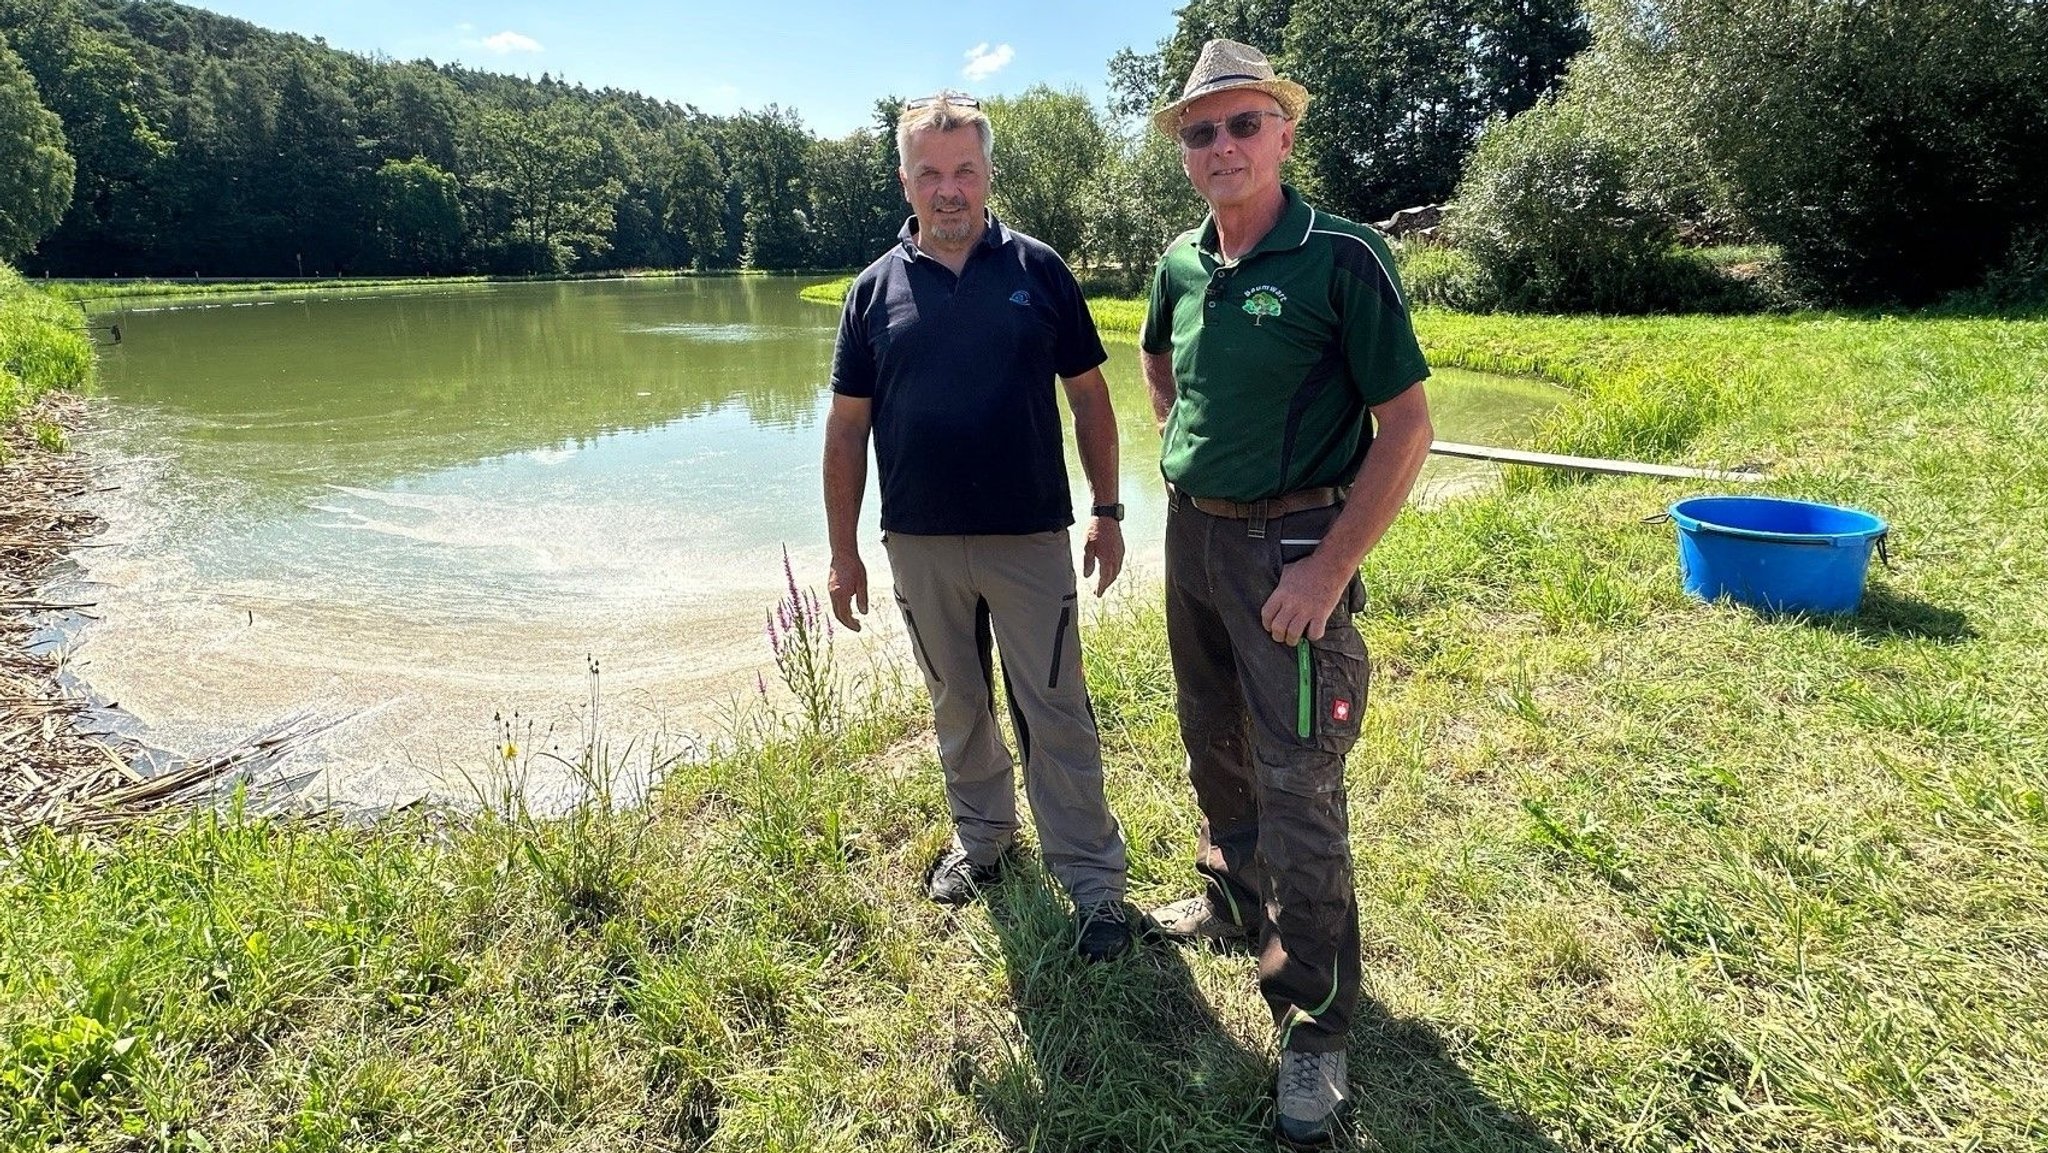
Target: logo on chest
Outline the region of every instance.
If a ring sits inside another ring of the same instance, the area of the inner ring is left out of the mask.
[[[1255,287],[1244,292],[1243,310],[1253,317],[1255,326],[1261,326],[1264,318],[1282,316],[1287,297],[1286,293],[1278,287],[1269,284]]]
[[[1021,306],[1029,306],[1031,303],[1031,297],[1028,290],[1020,289],[1010,295],[1008,299],[1012,303]]]

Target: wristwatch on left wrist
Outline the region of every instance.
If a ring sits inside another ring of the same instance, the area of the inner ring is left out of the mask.
[[[1122,503],[1094,505],[1091,510],[1091,515],[1095,517],[1104,517],[1120,522],[1124,519],[1125,507]]]

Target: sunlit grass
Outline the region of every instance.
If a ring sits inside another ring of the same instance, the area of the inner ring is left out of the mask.
[[[2048,559],[2037,530],[2048,495],[2048,322],[1815,316],[1754,319],[1479,318],[1423,311],[1416,324],[1436,364],[1547,375],[1573,392],[1543,433],[1549,448],[1770,467],[1768,490],[1864,506],[1891,520],[1897,568],[1874,572],[1863,613],[1836,621],[1769,617],[1680,595],[1669,526],[1643,522],[1696,485],[1535,477],[1403,516],[1367,565],[1374,701],[1349,773],[1370,998],[1351,1049],[1363,1130],[1386,1149],[2034,1150],[2048,1143],[2048,723]],[[94,842],[33,835],[0,852],[0,1146],[199,1149],[1269,1149],[1271,1048],[1248,957],[1148,948],[1123,965],[1085,968],[1072,957],[1065,906],[1034,862],[983,904],[948,913],[919,898],[921,867],[946,839],[945,803],[919,694],[872,683],[824,732],[747,713],[725,752],[674,763],[648,805],[623,804],[601,785],[667,751],[579,754],[593,799],[567,816],[535,816],[505,791],[458,819],[413,813],[373,827],[207,817]],[[1087,632],[1090,683],[1140,904],[1186,894],[1195,815],[1183,776],[1156,590],[1130,589]]]
[[[53,300],[30,288],[11,267],[0,263],[0,429],[11,425],[44,393],[60,390],[81,391],[88,383],[92,369],[92,351],[83,330],[82,318],[75,308]]]
[[[60,300],[89,302],[116,299],[260,295],[275,296],[373,292],[488,283],[491,278],[481,276],[391,278],[347,277],[304,279],[219,281],[142,278],[92,281],[68,280],[36,285],[39,289]]]
[[[1089,308],[1099,331],[1106,334],[1137,335],[1142,324],[1146,301],[1139,299],[1106,298],[1089,298]],[[851,276],[804,287],[798,291],[801,298],[812,302],[836,307],[842,304],[855,279]]]
[[[467,275],[391,277],[322,277],[269,280],[213,280],[139,277],[118,279],[46,281],[33,282],[37,288],[62,301],[90,301],[227,296],[320,296],[401,293],[499,283],[526,283],[540,281],[617,280],[657,280],[706,276],[750,278],[787,275],[791,273],[754,270],[608,269],[595,272],[577,272],[540,275]]]

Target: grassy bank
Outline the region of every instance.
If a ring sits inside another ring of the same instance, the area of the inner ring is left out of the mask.
[[[1362,1129],[1390,1149],[2038,1149],[2048,1142],[2048,781],[2048,616],[2039,512],[2048,498],[2048,321],[1834,318],[1601,320],[1419,315],[1417,325],[1437,364],[1546,374],[1575,390],[1542,433],[1543,448],[1772,465],[1776,491],[1863,505],[1893,520],[1897,569],[1875,574],[1864,613],[1841,621],[1772,619],[1679,596],[1669,527],[1642,523],[1686,487],[1515,473],[1505,488],[1404,517],[1368,564],[1376,693],[1350,779],[1371,1002],[1352,1048]],[[93,842],[32,835],[0,852],[0,1130],[16,1148],[529,1149],[1264,1149],[1272,1061],[1249,958],[1151,948],[1125,964],[1085,970],[1070,958],[1062,909],[1035,867],[957,915],[918,900],[919,869],[944,840],[944,801],[917,698],[889,690],[861,700],[827,740],[750,730],[743,752],[680,767],[644,810],[593,805],[551,822],[500,805],[463,824],[407,815],[374,829],[205,819]],[[1089,635],[1090,676],[1141,903],[1186,892],[1194,813],[1181,773],[1155,593],[1136,590]]]
[[[634,269],[535,276],[476,275],[427,277],[236,280],[127,279],[32,282],[57,299],[78,302],[161,298],[369,294],[497,283],[569,282],[588,280],[654,280],[700,277],[760,277],[817,275],[807,270],[723,270],[704,272],[689,270]]]
[[[0,264],[0,427],[12,426],[43,394],[54,391],[81,391],[89,382],[92,369],[92,352],[76,311],[34,290],[8,265]]]
[[[1088,302],[1099,332],[1136,337],[1143,322],[1144,301],[1108,298],[1091,298]],[[799,292],[800,298],[817,303],[837,307],[842,303],[854,280],[851,276],[804,287]]]
[[[492,278],[481,276],[372,278],[348,278],[223,281],[164,279],[78,280],[41,282],[37,286],[56,299],[74,302],[93,302],[112,300],[261,295],[278,296],[415,290],[419,288],[488,283]]]

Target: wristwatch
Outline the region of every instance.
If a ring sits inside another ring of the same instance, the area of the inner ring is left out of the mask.
[[[1124,519],[1125,506],[1121,503],[1094,505],[1091,510],[1091,515],[1095,517],[1105,517],[1120,522]]]

